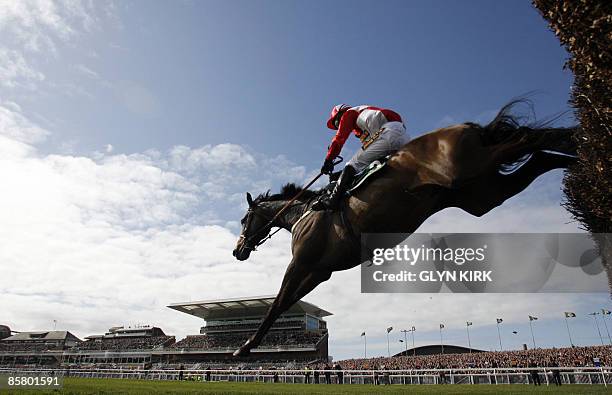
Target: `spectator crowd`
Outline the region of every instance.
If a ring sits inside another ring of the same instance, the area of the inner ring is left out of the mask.
[[[151,336],[149,337],[121,337],[109,338],[91,339],[80,343],[72,349],[75,351],[82,350],[82,351],[103,350],[149,350],[160,346],[167,345],[174,342],[174,336]]]
[[[171,348],[191,350],[207,350],[236,348],[243,344],[253,333],[248,332],[231,332],[227,333],[213,333],[205,335],[198,335],[188,336],[184,339],[174,344]],[[302,348],[314,346],[325,334],[321,332],[311,331],[286,331],[278,332],[274,331],[268,333],[264,338],[260,346],[261,347],[271,346],[276,348],[281,347],[293,347]]]
[[[596,358],[602,366],[610,366],[612,362],[612,346],[590,346],[588,347],[558,348],[508,351],[479,352],[456,354],[441,354],[417,356],[408,356],[369,358],[365,359],[347,359],[339,362],[345,370],[365,370],[385,368],[391,370],[437,369],[486,368],[512,368],[556,366],[579,367],[594,366]]]

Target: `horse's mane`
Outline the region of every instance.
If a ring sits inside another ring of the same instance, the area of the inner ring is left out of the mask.
[[[304,189],[302,187],[298,186],[294,183],[288,183],[282,186],[280,193],[276,194],[271,194],[269,190],[265,193],[260,195],[255,198],[254,203],[258,203],[272,201],[277,201],[290,200]],[[305,190],[300,197],[307,200],[317,196],[322,192],[318,190]]]

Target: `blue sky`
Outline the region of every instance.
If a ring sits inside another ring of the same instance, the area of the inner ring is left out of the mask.
[[[264,1],[42,1],[0,2],[0,173],[4,189],[0,205],[11,208],[0,213],[1,258],[4,274],[0,279],[0,304],[6,324],[17,330],[48,329],[53,321],[83,337],[118,324],[153,323],[180,337],[197,332],[201,322],[165,308],[171,302],[275,293],[290,256],[288,233],[281,233],[243,264],[230,256],[245,206],[244,191],[259,193],[288,181],[303,183],[318,171],[332,134],[323,126],[331,106],[339,102],[385,106],[401,112],[412,136],[453,123],[490,120],[498,108],[512,98],[534,90],[537,115],[544,116],[566,111],[572,75],[561,67],[568,56],[528,1],[386,1],[382,2]],[[372,356],[386,353],[385,327],[418,327],[417,343],[437,342],[439,321],[445,320],[449,341],[464,342],[465,320],[473,321],[473,345],[487,350],[496,346],[495,317],[503,316],[507,347],[516,348],[531,340],[526,328],[526,314],[539,316],[537,334],[545,346],[566,344],[562,310],[580,313],[573,323],[579,345],[599,342],[587,312],[610,305],[607,295],[360,295],[358,269],[336,274],[306,299],[336,313],[329,319],[332,355],[339,358],[361,355],[359,333],[368,331]],[[571,232],[579,228],[562,206],[560,170],[538,179],[529,189],[481,219],[454,209],[433,216],[420,230],[432,232]],[[348,158],[358,145],[351,139],[342,154]],[[572,123],[571,114],[558,122]]]
[[[50,79],[73,83],[93,96],[88,99],[79,96],[59,101],[56,96],[32,97],[32,103],[45,117],[67,121],[57,139],[74,141],[77,152],[92,151],[109,142],[119,152],[141,151],[153,147],[163,150],[178,144],[196,146],[229,142],[248,146],[267,155],[284,154],[309,167],[319,163],[331,134],[322,126],[331,106],[339,102],[356,104],[369,103],[393,108],[402,113],[412,134],[419,134],[447,123],[484,118],[511,98],[536,89],[543,93],[536,98],[539,114],[551,114],[565,109],[571,74],[560,67],[567,56],[528,1],[500,2],[444,2],[386,1],[374,6],[369,2],[230,1],[172,2],[118,2],[114,18],[101,19],[99,31],[61,51],[61,62],[40,61]],[[65,63],[80,64],[97,73],[98,79],[69,67]]]

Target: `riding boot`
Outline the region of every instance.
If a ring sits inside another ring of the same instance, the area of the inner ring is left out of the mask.
[[[335,210],[338,206],[342,198],[350,187],[356,174],[356,170],[351,165],[346,165],[334,189],[331,194],[318,200],[311,208],[316,211],[325,210]]]

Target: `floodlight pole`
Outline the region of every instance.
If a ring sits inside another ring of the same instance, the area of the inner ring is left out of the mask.
[[[607,333],[610,344],[612,345],[612,338],[610,337],[610,333],[607,326],[606,319],[606,315],[608,315],[603,313],[605,312],[602,312],[602,319],[604,323],[605,328]]]
[[[469,349],[469,353],[471,353],[472,350],[471,345],[470,335],[469,330],[469,326],[470,326],[466,321],[466,326],[468,342]]]
[[[600,339],[602,346],[604,345],[603,337],[602,337],[601,333],[596,316],[600,313],[597,312],[592,312],[594,313],[589,314],[593,316],[596,326]]]
[[[405,356],[407,356],[407,332],[409,332],[408,330],[404,329],[400,331],[404,333],[404,338],[405,352]]]
[[[532,325],[532,321],[530,318],[529,323],[532,337],[533,345],[534,350],[536,347],[535,339]]]
[[[364,331],[364,358],[367,358],[367,336]]]
[[[388,356],[390,359],[390,351],[389,336],[389,332],[391,332],[387,330],[387,338],[388,352]]]
[[[570,345],[573,349],[574,345],[572,339],[570,330],[567,318],[567,315],[564,314],[565,318],[566,328],[567,326],[568,336],[570,341]]]
[[[441,354],[444,354],[444,346],[443,342],[442,329],[443,329],[441,325],[440,327],[440,332],[441,348]]]

